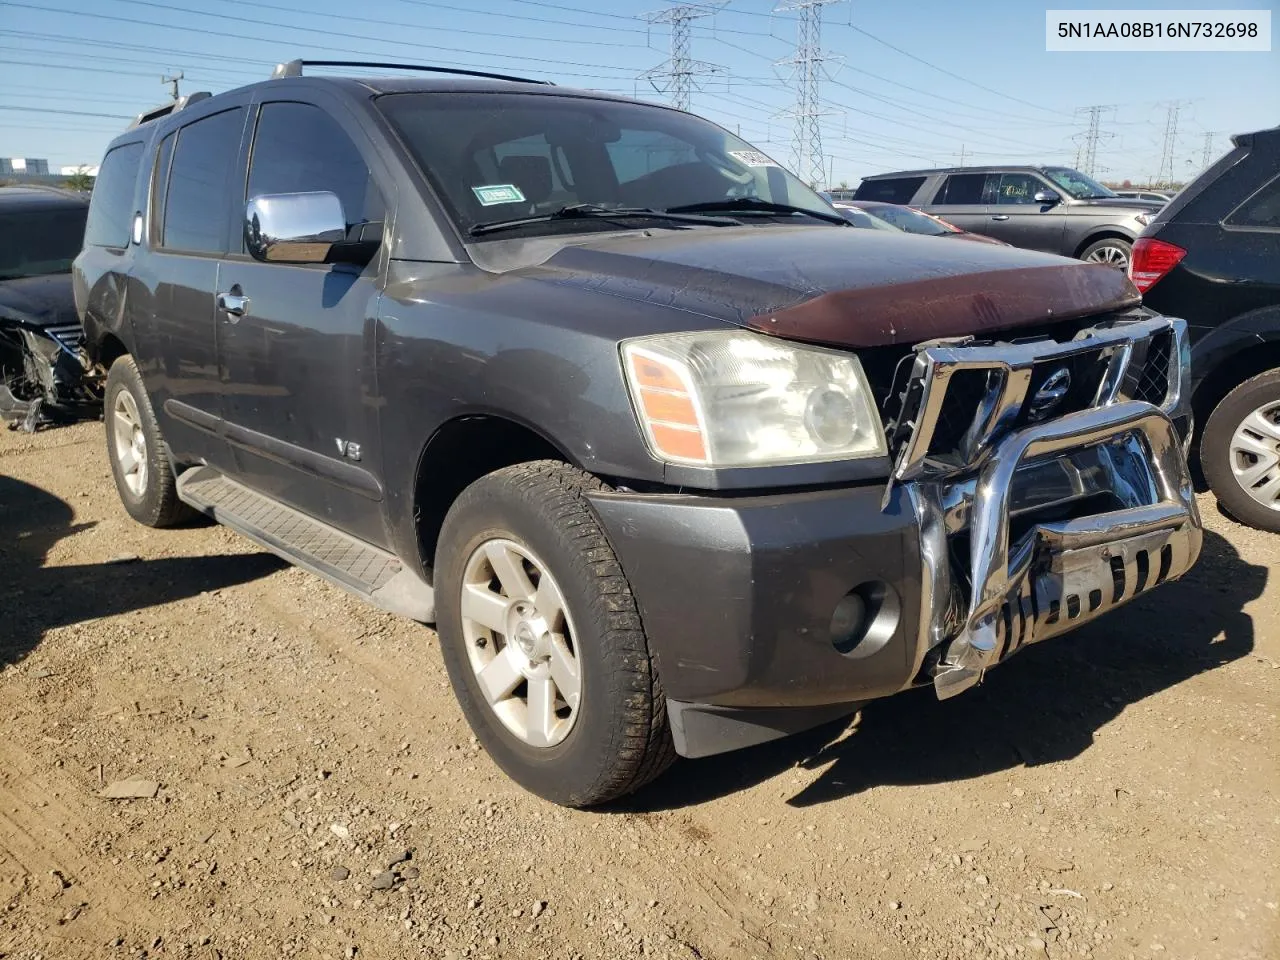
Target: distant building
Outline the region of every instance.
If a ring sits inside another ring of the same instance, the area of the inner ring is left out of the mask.
[[[50,175],[48,160],[33,158],[0,158],[0,175],[27,175],[46,176]]]

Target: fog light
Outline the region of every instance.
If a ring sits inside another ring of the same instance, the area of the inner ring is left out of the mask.
[[[863,596],[856,589],[843,597],[836,605],[831,622],[830,628],[832,644],[839,653],[847,654],[855,647],[865,634],[867,604]]]

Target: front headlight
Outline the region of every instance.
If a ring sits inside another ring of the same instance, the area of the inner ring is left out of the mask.
[[[623,342],[620,350],[635,411],[653,455],[668,462],[721,467],[790,464],[883,456],[887,453],[883,428],[858,358],[850,354],[787,342],[744,331],[715,331],[647,337]]]

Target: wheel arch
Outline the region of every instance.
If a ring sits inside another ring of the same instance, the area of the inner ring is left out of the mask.
[[[1135,241],[1135,237],[1116,227],[1107,227],[1090,232],[1077,246],[1073,253],[1073,257],[1079,259],[1088,247],[1102,240],[1109,239],[1119,239],[1131,245]]]
[[[1203,424],[1211,412],[1235,386],[1270,369],[1280,368],[1280,306],[1255,311],[1230,320],[1205,337],[1193,350],[1192,367],[1197,374],[1192,391],[1192,409],[1198,424]]]
[[[413,495],[413,516],[419,553],[424,568],[433,567],[436,547],[445,516],[453,503],[466,487],[481,477],[507,466],[537,460],[555,460],[579,466],[562,446],[531,425],[501,414],[470,414],[456,417],[444,423],[428,438],[419,456],[415,473]]]

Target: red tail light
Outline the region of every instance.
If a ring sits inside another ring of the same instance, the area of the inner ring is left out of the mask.
[[[1139,238],[1134,242],[1129,267],[1129,276],[1139,291],[1144,294],[1178,264],[1186,255],[1186,250],[1174,244],[1154,238]]]

